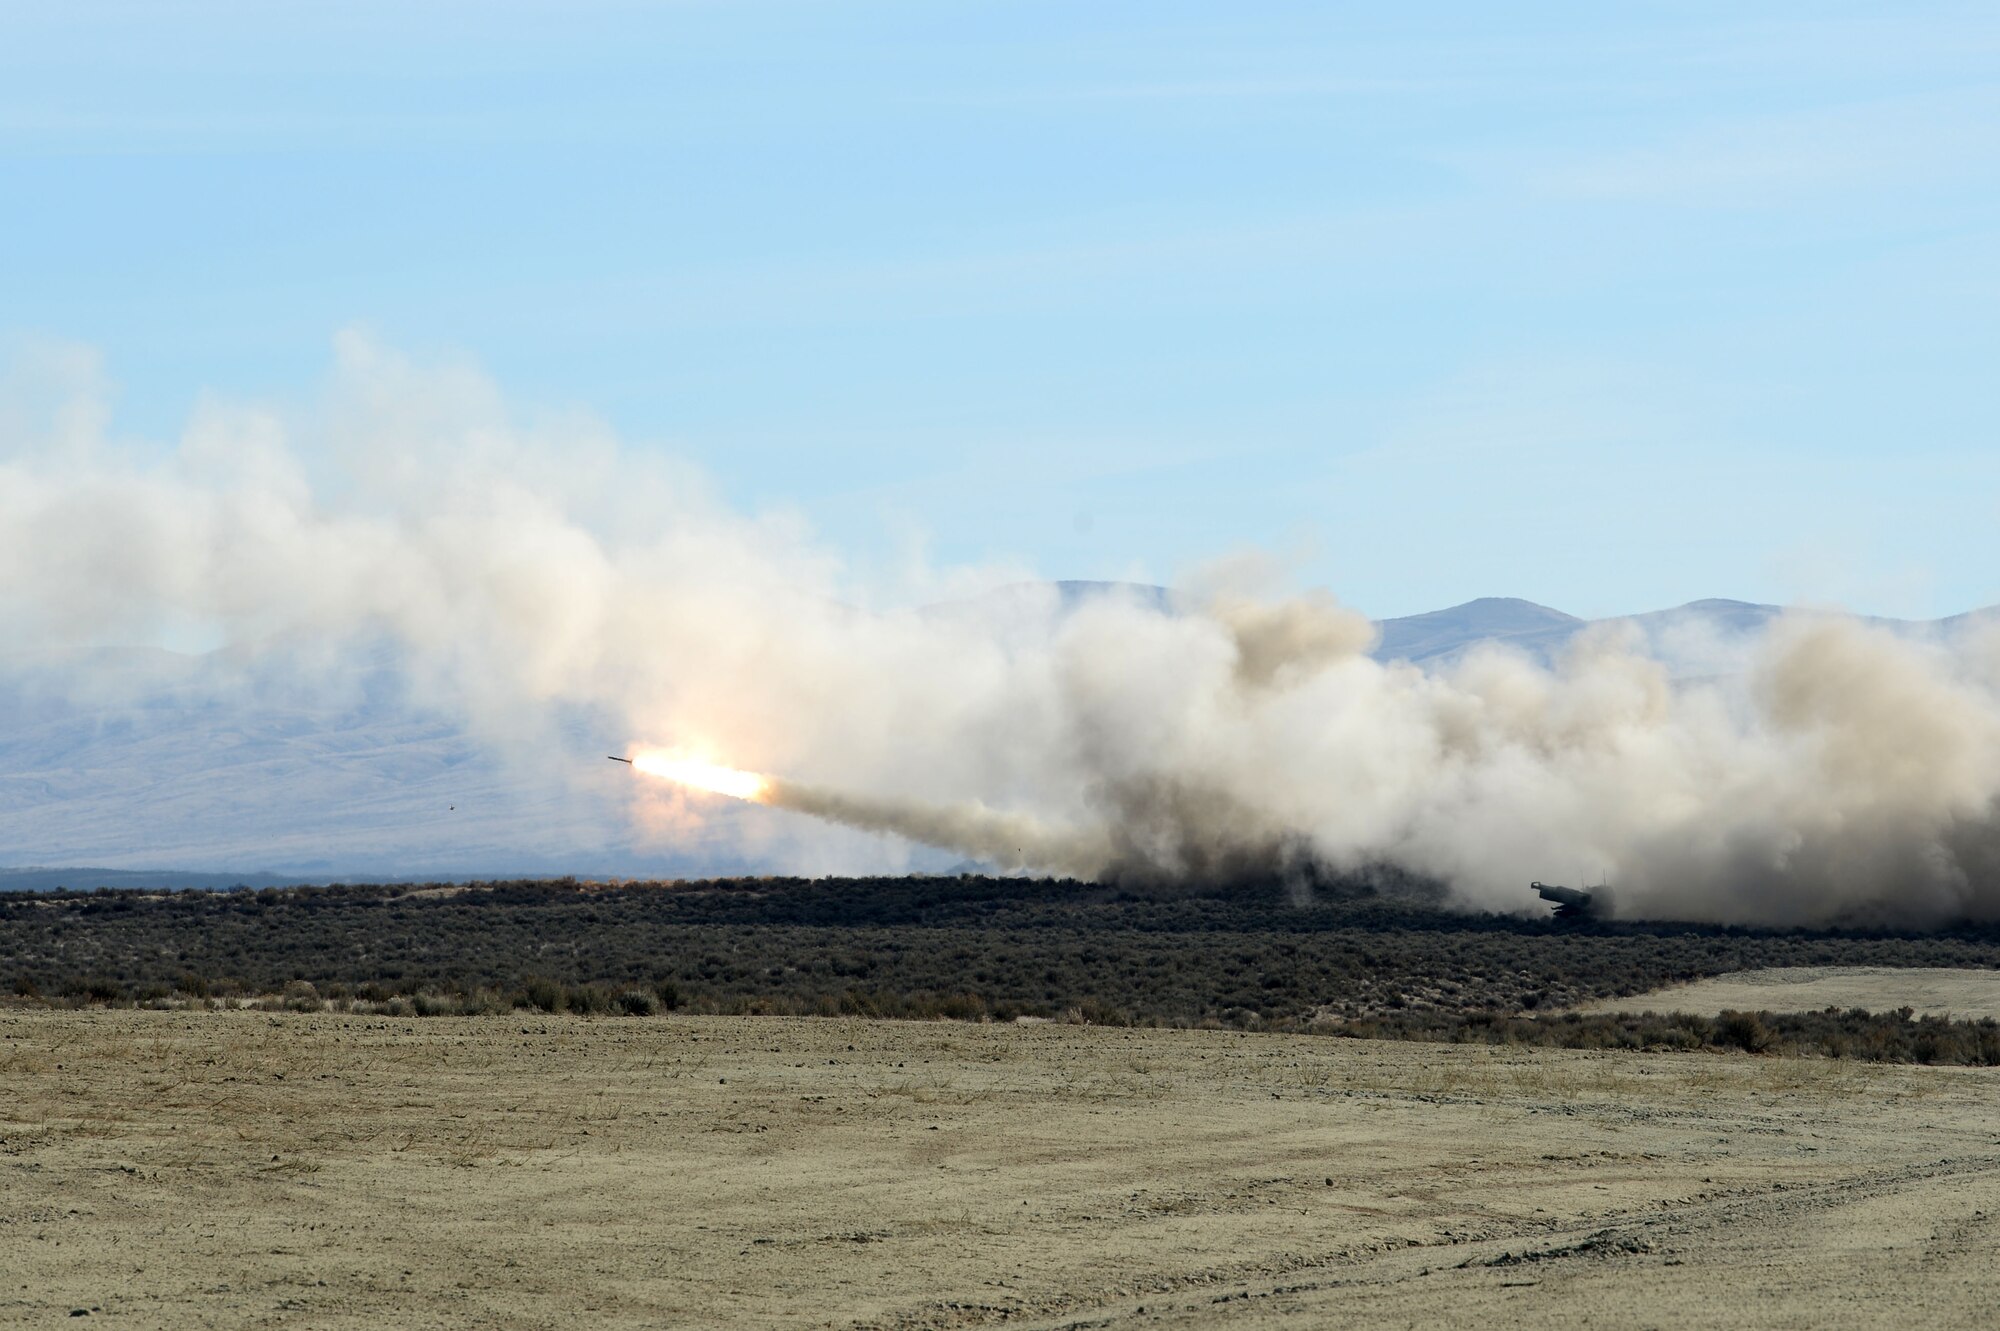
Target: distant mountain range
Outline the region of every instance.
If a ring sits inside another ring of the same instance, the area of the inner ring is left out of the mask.
[[[1482,598],[1447,609],[1376,622],[1380,636],[1372,654],[1379,660],[1407,660],[1418,664],[1452,658],[1477,642],[1503,642],[1545,661],[1561,650],[1589,621],[1528,601],[1515,598]]]
[[[1703,646],[1753,637],[1786,611],[1786,607],[1724,599],[1702,599],[1669,609],[1597,620],[1585,619],[1520,598],[1485,597],[1437,611],[1375,621],[1379,637],[1370,655],[1379,660],[1434,664],[1452,660],[1479,643],[1502,643],[1545,665],[1552,663],[1583,630],[1600,625],[1622,625],[1635,629],[1649,649],[1672,666],[1697,664],[1678,658]],[[1073,606],[1098,596],[1125,595],[1144,605],[1169,609],[1176,603],[1172,590],[1150,584],[1071,581],[1055,583],[1065,605]],[[1998,606],[1932,621],[1913,621],[1864,616],[1864,622],[1905,632],[1926,632],[1948,636],[1978,618],[2000,613]]]
[[[1381,660],[1402,659],[1424,664],[1453,659],[1480,642],[1503,642],[1543,664],[1551,664],[1580,632],[1596,625],[1623,625],[1636,631],[1651,653],[1682,675],[1710,673],[1729,662],[1716,659],[1717,650],[1753,638],[1786,611],[1785,607],[1723,599],[1703,599],[1670,609],[1592,621],[1516,598],[1482,598],[1445,610],[1377,622],[1381,637],[1373,654]],[[1932,621],[1911,621],[1864,616],[1864,622],[1902,632],[1951,636],[1976,619],[2000,610],[1996,607]]]
[[[73,867],[61,868],[30,867],[0,870],[0,892],[13,891],[45,892],[62,890],[87,891],[102,888],[146,890],[205,890],[281,887],[318,883],[325,880],[265,873],[242,873]]]
[[[392,657],[371,655],[300,669],[281,655],[248,665],[219,653],[195,657],[142,649],[103,650],[55,662],[0,661],[0,865],[50,866],[33,874],[0,875],[0,886],[195,886],[157,871],[175,869],[216,883],[261,886],[282,876],[314,879],[533,874],[706,871],[737,866],[699,843],[668,853],[638,843],[624,815],[630,788],[603,760],[604,729],[583,718],[554,730],[533,755],[502,756],[446,717],[412,699]],[[143,881],[106,872],[144,870]]]
[[[103,867],[0,869],[0,889],[31,887],[264,885],[298,879],[551,874],[703,874],[746,869],[724,818],[708,836],[664,848],[638,839],[624,816],[629,787],[606,762],[607,722],[583,714],[563,717],[529,754],[508,759],[412,698],[390,652],[363,655],[334,670],[171,653],[150,648],[100,651],[60,661],[0,656],[0,865]],[[1546,664],[1593,622],[1518,598],[1484,598],[1439,611],[1380,621],[1375,657],[1439,668],[1480,642],[1502,642]],[[1775,606],[1708,600],[1622,619],[1680,677],[1723,673],[1737,666],[1731,650],[1782,612]],[[929,608],[926,613],[981,618],[1047,608],[1049,587],[1040,583]],[[1171,611],[1174,593],[1142,583],[1062,582],[1053,585],[1061,607],[1112,595]],[[1905,630],[1950,634],[1970,617],[1927,622],[1875,621]]]

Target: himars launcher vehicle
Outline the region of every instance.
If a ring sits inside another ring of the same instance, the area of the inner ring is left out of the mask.
[[[1545,884],[1537,881],[1531,883],[1531,889],[1535,891],[1545,900],[1555,903],[1554,918],[1561,920],[1592,918],[1596,913],[1593,909],[1593,893],[1575,888]]]

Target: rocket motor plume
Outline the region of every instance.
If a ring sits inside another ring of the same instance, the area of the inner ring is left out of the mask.
[[[773,782],[763,775],[694,759],[678,758],[661,752],[643,751],[626,761],[637,771],[697,789],[755,803],[769,803]]]
[[[914,842],[971,854],[1004,869],[1032,868],[1090,878],[1103,870],[1113,857],[1110,839],[1101,832],[1050,829],[1031,817],[994,810],[976,801],[945,805],[857,794],[781,780],[761,774],[644,750],[631,759],[613,759],[629,763],[636,771],[706,792],[781,808],[859,829],[896,835]]]

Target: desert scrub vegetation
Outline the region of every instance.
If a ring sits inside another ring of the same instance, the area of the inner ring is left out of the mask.
[[[1854,1008],[1792,1013],[1726,1011],[1714,1017],[1683,1013],[1545,1014],[1490,1012],[1404,1012],[1353,1020],[1330,1018],[1267,1020],[1242,1010],[1194,1023],[1148,1019],[1086,1001],[1050,1018],[1065,1024],[1229,1028],[1351,1039],[1602,1051],[1735,1053],[1885,1063],[2000,1067],[2000,1021],[1918,1016],[1909,1007],[1882,1014]],[[120,998],[87,991],[15,1001],[40,1007],[112,1006],[338,1013],[434,1018],[501,1015],[518,1011],[611,1018],[663,1016],[673,1008],[656,989],[583,985],[556,989],[552,1006],[544,988],[423,990],[394,994],[372,984],[353,992],[335,984],[325,996],[296,981],[281,994],[196,996],[178,991]],[[969,995],[878,995],[805,1005],[780,1001],[744,1002],[700,1009],[705,1013],[975,1021],[992,1020],[992,1013]]]
[[[570,880],[157,893],[120,891],[0,894],[0,991],[30,1002],[165,1005],[202,1001],[395,1006],[410,1013],[508,1010],[645,1015],[649,999],[657,1011],[1009,1020],[1024,1016],[1093,1023],[1304,1029],[1319,1020],[1398,1036],[1420,1028],[1439,1038],[1475,1015],[1567,1032],[1566,1019],[1535,1015],[1742,968],[1816,965],[2000,967],[2000,930],[1987,925],[1926,934],[1857,930],[1759,930],[1449,913],[1409,884],[1325,883],[1303,902],[1279,883],[1157,893],[1066,881],[962,876],[593,884]],[[1748,1048],[1759,1036],[1749,1029],[1714,1041]]]
[[[194,1008],[306,1013],[329,1012],[418,1017],[489,1016],[524,1010],[553,1014],[652,1016],[668,1013],[680,1004],[671,984],[646,988],[586,984],[554,987],[530,985],[511,988],[419,986],[397,991],[375,983],[352,988],[334,982],[323,989],[304,980],[293,980],[275,995],[204,983],[188,987],[148,986],[129,992],[102,983],[62,988],[55,992],[16,996],[15,1005],[58,1008],[119,1007],[168,1010]]]
[[[1355,1021],[1323,1020],[1306,1027],[1315,1033],[1354,1038],[1595,1050],[1704,1050],[1894,1063],[2000,1066],[2000,1023],[1987,1019],[1972,1021],[1915,1015],[1910,1007],[1887,1013],[1831,1008],[1816,1012],[1792,1013],[1726,1011],[1714,1017],[1682,1013],[1519,1015],[1496,1013],[1423,1013]]]

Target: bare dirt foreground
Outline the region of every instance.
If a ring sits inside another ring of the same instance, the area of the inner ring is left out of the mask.
[[[1993,1070],[1877,1066],[1708,1054],[1609,1054],[1365,1042],[1270,1034],[757,1018],[431,1018],[31,1009],[0,1012],[0,1323],[141,1326],[1435,1326],[1988,1326],[2000,1284],[2000,1081]]]
[[[1893,1011],[1907,1005],[1919,1014],[1968,1019],[2000,1019],[2000,971],[1983,969],[1844,966],[1776,967],[1727,973],[1682,985],[1578,1005],[1575,1010],[1590,1013],[1661,1011],[1716,1015],[1726,1010],[1789,1012],[1814,1011],[1829,1007]]]

